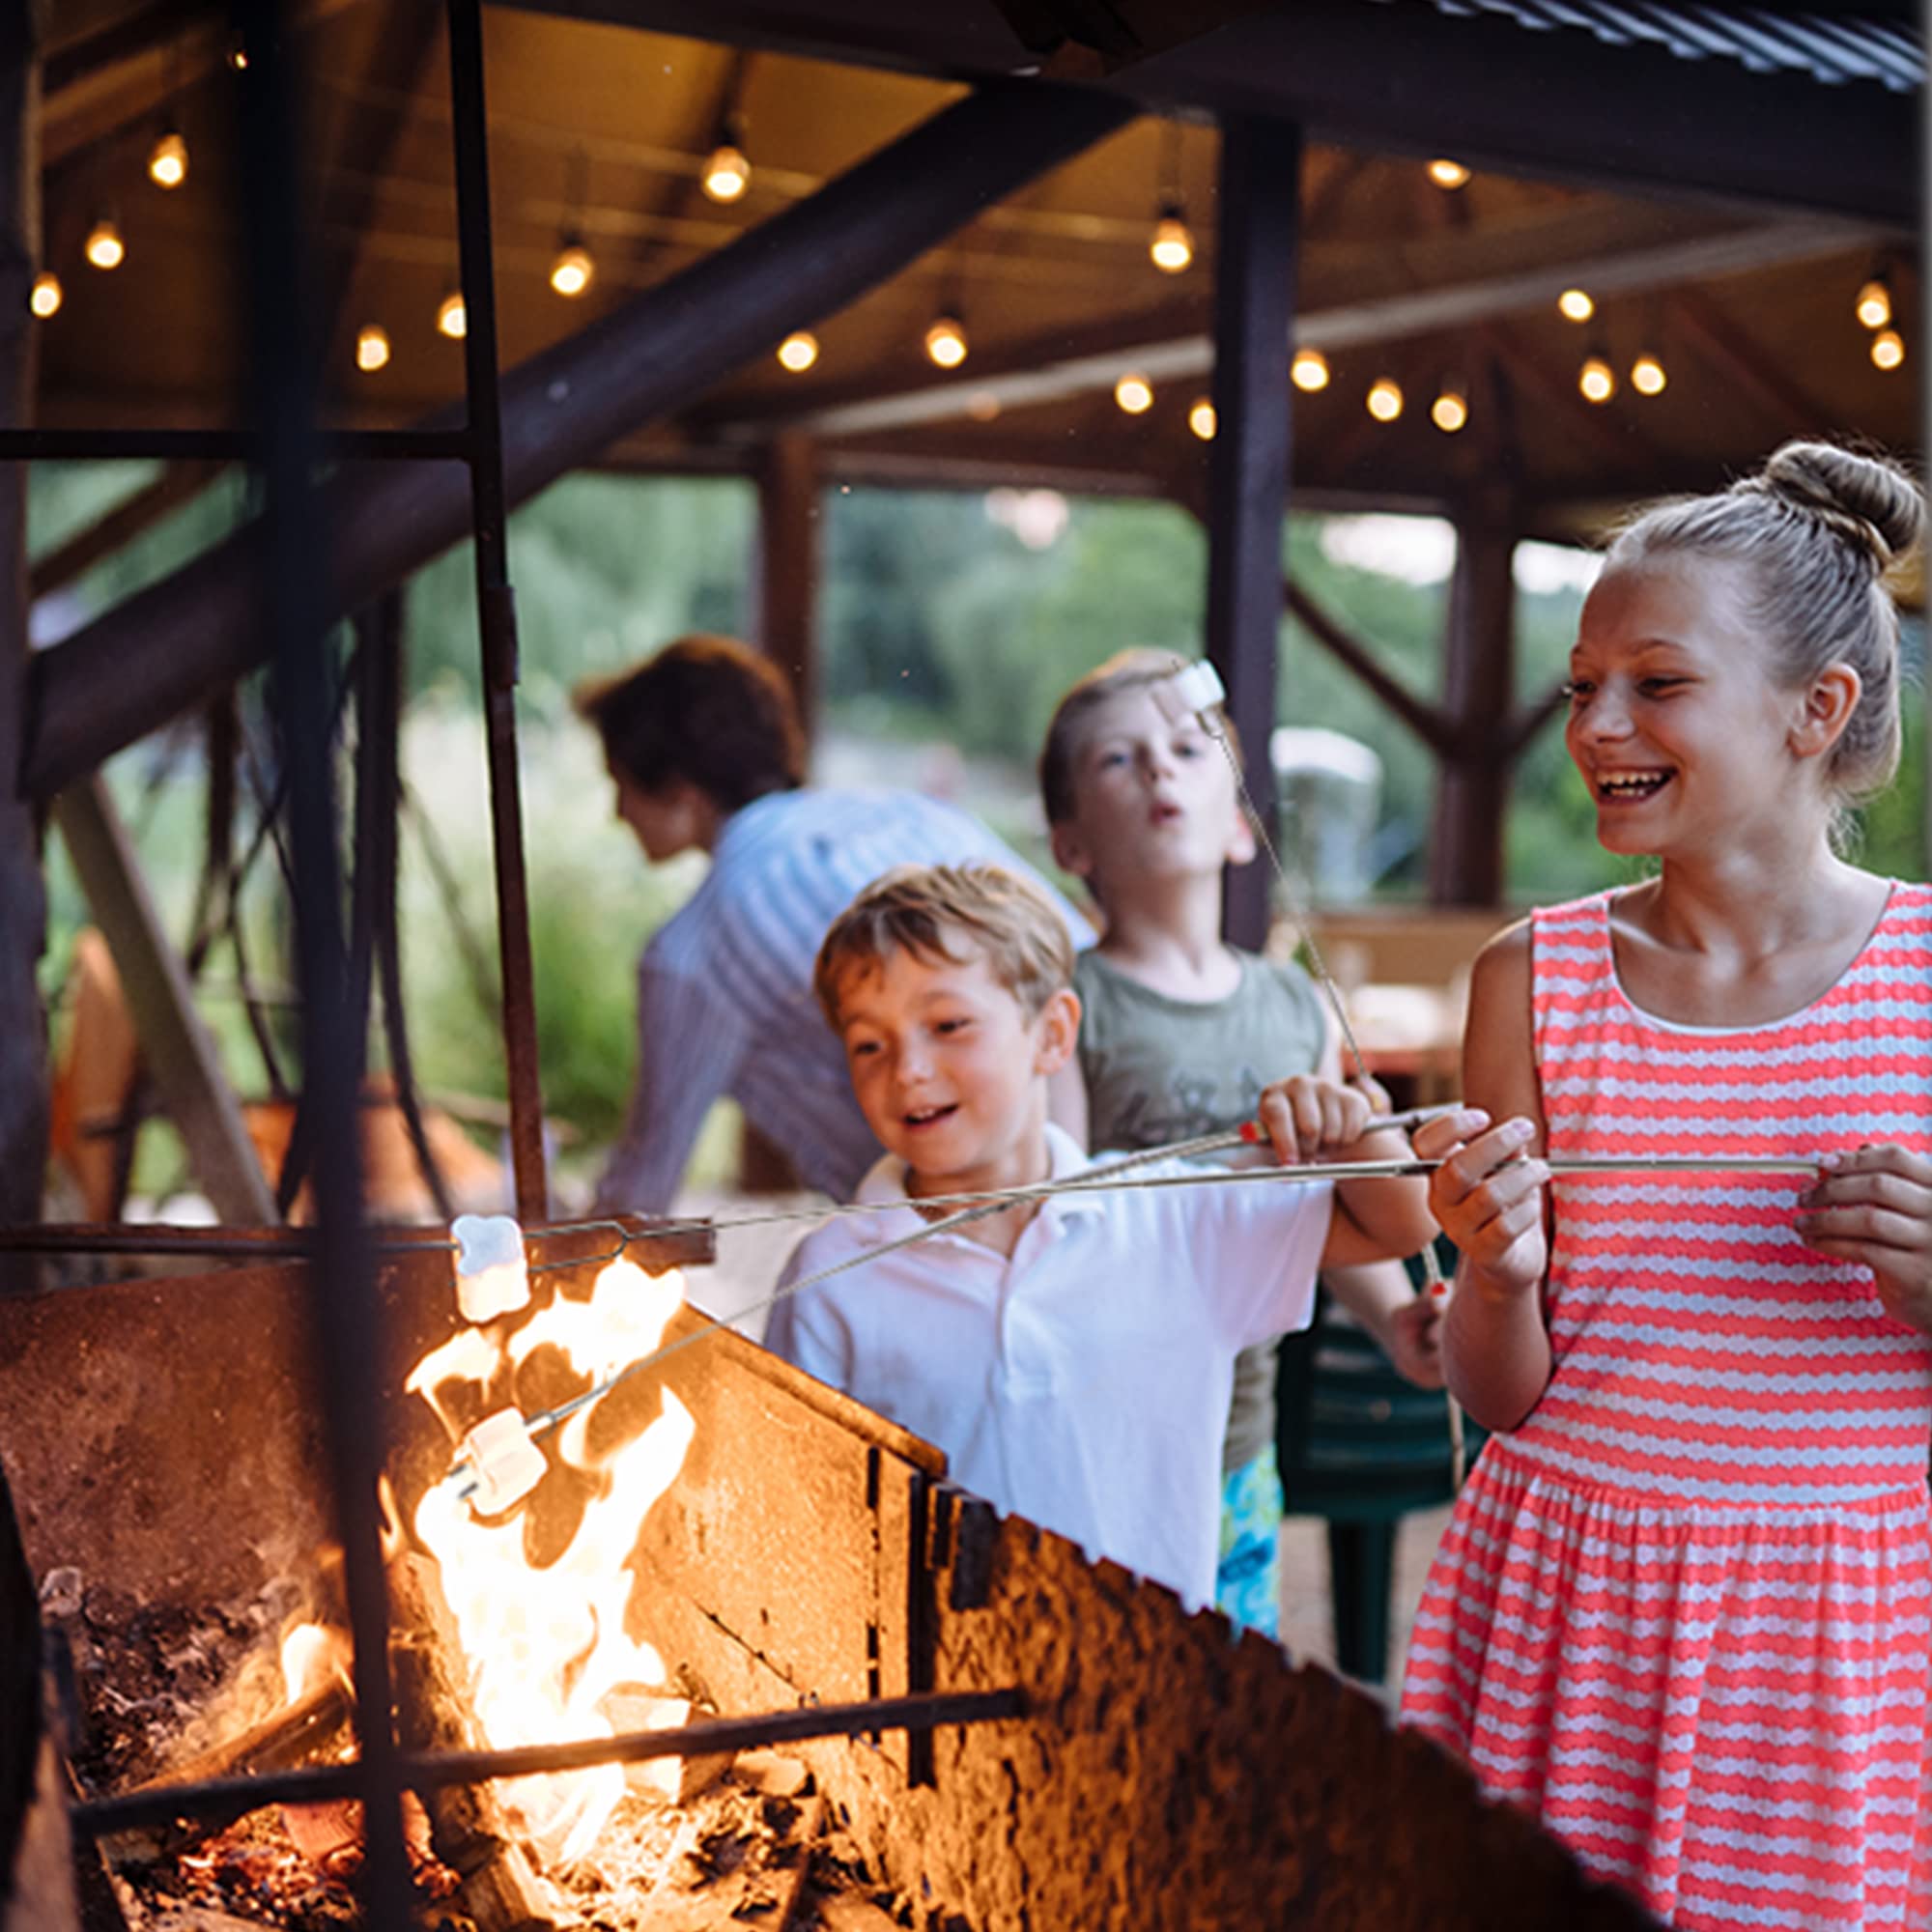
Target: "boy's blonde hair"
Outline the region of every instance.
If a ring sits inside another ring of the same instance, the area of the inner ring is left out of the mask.
[[[1064,824],[1075,816],[1077,810],[1076,767],[1080,734],[1087,720],[1100,705],[1124,693],[1159,685],[1186,668],[1189,661],[1176,651],[1143,646],[1122,650],[1083,676],[1062,696],[1049,724],[1039,759],[1038,776],[1045,815],[1049,826]],[[1239,741],[1224,712],[1220,720],[1238,768],[1241,756]]]
[[[1055,993],[1071,985],[1075,952],[1063,917],[1040,888],[997,865],[980,863],[961,866],[899,866],[863,891],[829,928],[816,958],[812,987],[830,1024],[839,1030],[838,991],[855,967],[879,964],[901,950],[920,959],[967,963],[952,942],[962,939],[984,953],[997,982],[1019,1002],[1029,1020],[1036,1019]]]

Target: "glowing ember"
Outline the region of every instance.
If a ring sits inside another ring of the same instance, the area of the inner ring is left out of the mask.
[[[650,1646],[631,1641],[623,1626],[634,1578],[626,1568],[645,1514],[676,1478],[694,1432],[690,1412],[667,1391],[660,1415],[636,1438],[594,1454],[589,1447],[594,1404],[547,1439],[554,1456],[594,1478],[597,1490],[565,1551],[541,1570],[528,1563],[520,1514],[485,1521],[443,1482],[431,1488],[414,1515],[415,1535],[440,1565],[442,1588],[461,1634],[475,1713],[488,1744],[498,1748],[617,1734],[610,1708],[630,1719],[666,1684],[663,1662]],[[547,1345],[561,1350],[578,1375],[599,1379],[654,1350],[684,1296],[676,1273],[654,1278],[621,1259],[603,1268],[587,1302],[558,1296],[502,1342],[479,1329],[467,1330],[417,1364],[406,1385],[428,1399],[454,1438],[458,1406],[473,1416],[483,1405],[447,1388],[453,1379],[500,1392],[532,1351]],[[545,1864],[555,1867],[582,1856],[627,1787],[623,1766],[508,1780],[500,1790]],[[654,1767],[654,1779],[674,1790],[679,1761],[667,1758]],[[683,1707],[668,1702],[654,1713],[660,1722],[678,1722]]]
[[[294,1704],[311,1691],[322,1688],[331,1676],[348,1681],[348,1649],[343,1633],[312,1622],[297,1622],[284,1633],[280,1645],[280,1662],[287,1703]]]

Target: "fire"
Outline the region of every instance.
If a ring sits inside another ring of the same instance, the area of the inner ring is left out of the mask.
[[[280,1641],[279,1656],[286,1704],[294,1705],[312,1690],[320,1690],[330,1676],[347,1677],[348,1657],[346,1641],[341,1632],[314,1622],[295,1622],[285,1632]]]
[[[551,1438],[554,1457],[596,1478],[598,1489],[566,1550],[541,1570],[526,1561],[522,1512],[482,1520],[446,1482],[433,1487],[415,1511],[414,1533],[437,1561],[469,1665],[475,1712],[488,1744],[498,1748],[612,1735],[619,1729],[599,1706],[617,1691],[627,1712],[665,1684],[664,1664],[654,1650],[625,1635],[625,1610],[634,1580],[626,1566],[644,1517],[681,1468],[695,1428],[689,1411],[667,1390],[659,1416],[634,1439],[597,1454],[588,1447],[596,1404],[574,1417]],[[597,1380],[656,1349],[684,1293],[675,1272],[655,1278],[622,1259],[600,1271],[588,1301],[557,1297],[504,1340],[497,1330],[468,1329],[417,1364],[406,1385],[424,1396],[455,1435],[454,1410],[443,1402],[449,1381],[505,1385],[519,1365],[545,1344],[563,1350],[576,1373]],[[544,1863],[554,1868],[583,1855],[627,1786],[623,1766],[506,1781],[501,1796],[522,1822]],[[656,1761],[652,1781],[674,1791],[678,1761]],[[658,1712],[661,1722],[679,1722],[685,1708],[672,1702]]]

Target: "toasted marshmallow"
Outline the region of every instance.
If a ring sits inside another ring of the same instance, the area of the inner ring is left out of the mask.
[[[1219,710],[1226,700],[1226,690],[1213,664],[1204,660],[1179,667],[1173,675],[1151,687],[1154,700],[1170,724],[1178,724],[1190,715],[1198,719],[1207,730],[1219,735]]]
[[[476,1485],[469,1498],[478,1515],[499,1515],[533,1490],[547,1470],[546,1459],[529,1435],[523,1414],[513,1406],[496,1412],[470,1430],[460,1446],[458,1458],[468,1462]]]

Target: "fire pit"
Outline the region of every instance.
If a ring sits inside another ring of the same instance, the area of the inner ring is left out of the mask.
[[[1622,1897],[1597,1889],[1523,1817],[1481,1803],[1468,1776],[1422,1740],[1394,1733],[1372,1698],[1128,1575],[949,1487],[935,1449],[685,1309],[640,1275],[618,1280],[625,1338],[613,1346],[558,1339],[590,1320],[598,1262],[546,1276],[559,1328],[455,1379],[429,1372],[435,1406],[404,1387],[422,1357],[459,1334],[446,1250],[396,1255],[382,1276],[388,1346],[369,1386],[390,1428],[397,1539],[391,1569],[399,1733],[422,1804],[410,1833],[424,1924],[841,1927],[1237,1926],[1633,1928],[1650,1922]],[[67,1640],[88,1729],[70,1747],[87,1786],[86,1830],[139,1820],[142,1836],[105,1836],[120,1923],[186,1932],[353,1923],[340,1873],[355,1857],[347,1701],[327,1643],[285,1675],[274,1656],[289,1621],[331,1624],[330,1511],[321,1488],[297,1262],[43,1295],[0,1306],[1,1444],[45,1619]],[[552,1469],[529,1503],[493,1528],[437,1501],[458,1435],[511,1392],[526,1415],[587,1385],[597,1347],[646,1352],[667,1312],[668,1338],[695,1337],[557,1432]],[[128,1797],[142,1782],[300,1765],[303,1780],[251,1812]],[[527,1745],[546,1775],[463,1784],[484,1744]],[[640,1734],[634,1763],[558,1776],[560,1739],[608,1756],[611,1729]],[[502,1716],[498,1697],[549,1677],[563,1705]],[[545,1615],[559,1622],[562,1668],[517,1650]],[[702,1240],[632,1245],[650,1268],[701,1259]],[[547,1594],[505,1616],[511,1559]],[[481,1615],[512,1648],[493,1662],[464,1624]]]

